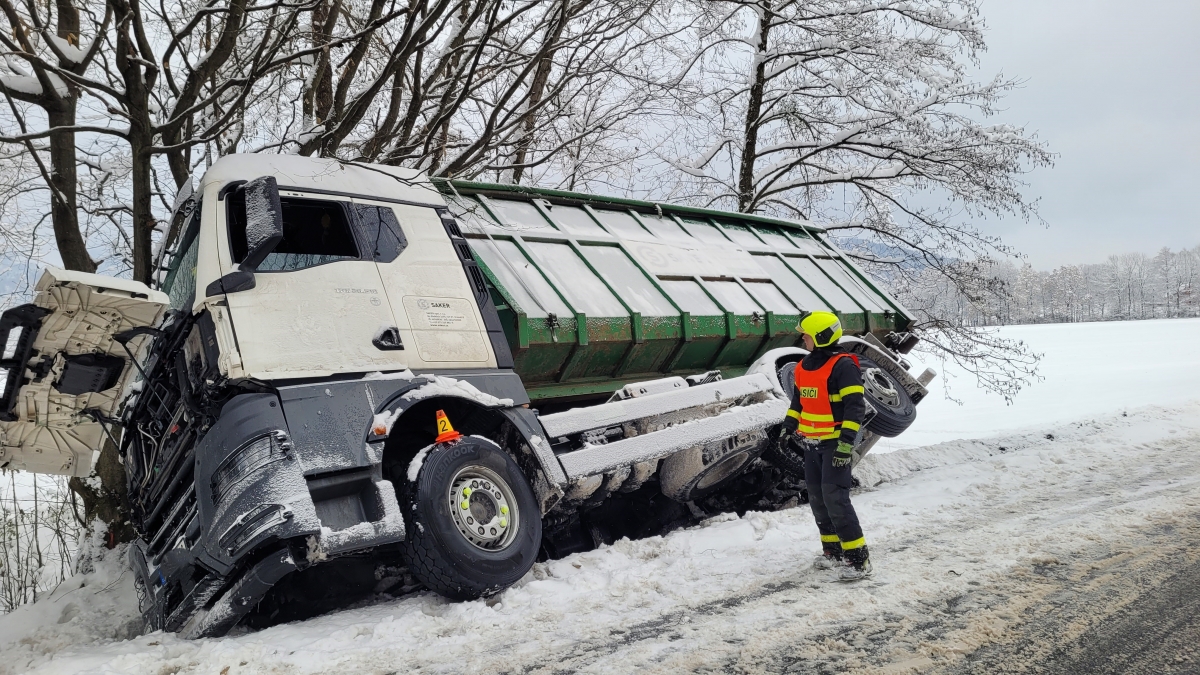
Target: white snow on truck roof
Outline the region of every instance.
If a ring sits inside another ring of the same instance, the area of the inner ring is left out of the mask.
[[[357,164],[328,159],[288,155],[262,154],[236,154],[225,156],[216,161],[204,174],[201,193],[211,186],[223,186],[232,181],[268,175],[275,176],[281,190],[297,188],[411,202],[433,206],[445,206],[445,201],[423,173],[411,169],[372,164]]]

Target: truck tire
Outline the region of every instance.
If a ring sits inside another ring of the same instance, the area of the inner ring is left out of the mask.
[[[799,364],[795,361],[791,361],[780,367],[777,374],[784,394],[789,400],[795,387],[794,370]]]
[[[700,499],[719,490],[726,483],[737,476],[761,454],[768,443],[766,431],[751,431],[715,444],[694,447],[677,452],[663,460],[659,470],[660,488],[663,494],[673,500],[684,503]]]
[[[908,393],[894,376],[878,366],[876,362],[865,356],[858,356],[859,364],[863,377],[865,398],[875,407],[877,414],[864,428],[882,437],[897,437],[915,421],[916,409]]]
[[[535,563],[542,540],[541,513],[529,483],[514,460],[497,445],[479,437],[463,437],[457,441],[428,447],[415,481],[406,482],[400,499],[406,530],[402,553],[410,573],[432,591],[454,600],[468,600],[495,594],[521,579]]]

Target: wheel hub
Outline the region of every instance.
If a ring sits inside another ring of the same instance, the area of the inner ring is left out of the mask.
[[[512,542],[519,529],[519,518],[512,489],[499,475],[487,467],[469,466],[460,470],[451,482],[449,493],[450,514],[456,528],[465,539],[478,548],[491,551],[503,549]]]
[[[898,408],[900,404],[900,395],[884,372],[878,368],[866,368],[863,374],[864,387],[872,396],[876,400],[892,408]]]

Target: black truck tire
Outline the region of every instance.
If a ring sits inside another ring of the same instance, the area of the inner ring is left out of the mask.
[[[863,376],[865,397],[878,412],[864,428],[882,437],[896,437],[906,430],[916,419],[916,408],[909,394],[895,377],[882,368],[873,360],[865,356],[859,356],[858,361]]]
[[[459,440],[427,447],[415,480],[406,482],[400,500],[406,531],[401,550],[410,573],[432,591],[454,600],[468,600],[495,594],[521,579],[535,563],[542,540],[541,513],[531,487],[515,461],[496,444],[477,437],[464,437]]]

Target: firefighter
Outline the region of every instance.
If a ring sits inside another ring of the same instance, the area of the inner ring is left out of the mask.
[[[844,351],[837,343],[843,332],[838,317],[830,312],[813,312],[805,315],[796,329],[802,333],[805,347],[810,352],[795,369],[795,382],[790,405],[778,441],[782,446],[794,434],[799,436],[803,449],[805,477],[811,508],[820,532],[822,551],[813,564],[817,569],[831,569],[839,565],[839,579],[845,581],[859,580],[871,575],[871,565],[864,536],[850,499],[852,451],[865,413],[864,387],[856,356]]]

